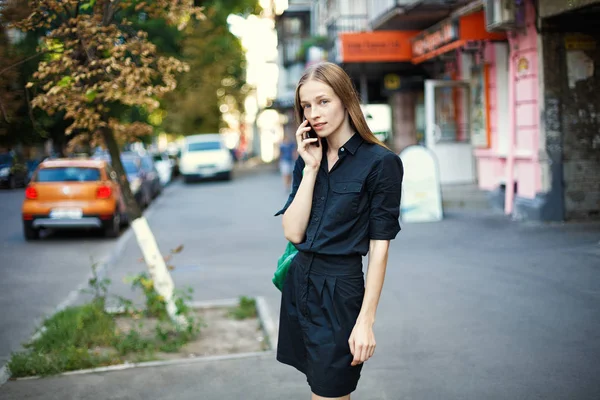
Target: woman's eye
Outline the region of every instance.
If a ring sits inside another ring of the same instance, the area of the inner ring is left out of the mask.
[[[328,100],[321,100],[321,104],[327,104],[328,102]]]
[[[306,104],[302,107],[305,109],[309,108],[311,106],[307,104]]]

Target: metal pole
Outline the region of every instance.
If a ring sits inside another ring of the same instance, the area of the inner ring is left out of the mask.
[[[518,54],[518,52],[509,56],[509,84],[508,93],[509,111],[508,152],[506,162],[506,176],[505,199],[504,213],[508,215],[512,214],[515,195],[514,184],[514,173],[516,137],[516,71],[515,64]]]

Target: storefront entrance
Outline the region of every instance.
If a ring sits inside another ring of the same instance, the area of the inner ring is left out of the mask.
[[[434,154],[438,162],[441,184],[473,183],[475,179],[475,166],[472,146],[470,140],[470,95],[471,87],[469,83],[464,81],[438,80],[425,80],[425,144]]]

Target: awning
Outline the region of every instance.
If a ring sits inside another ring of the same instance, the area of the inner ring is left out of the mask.
[[[410,39],[419,33],[418,31],[377,31],[375,32],[347,33],[340,34],[341,45],[339,62],[344,63],[394,62],[411,62],[412,58],[411,44]]]
[[[483,10],[475,13],[454,18],[447,19],[420,33],[411,39],[413,56],[412,63],[418,64],[445,53],[463,46],[469,41],[492,40],[506,40],[506,33],[493,33],[487,32],[485,24],[485,16]]]

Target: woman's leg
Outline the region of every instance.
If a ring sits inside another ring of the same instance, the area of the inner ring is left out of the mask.
[[[331,398],[327,397],[322,397],[312,393],[312,395],[311,400],[350,400],[350,394],[347,395],[342,397]]]

